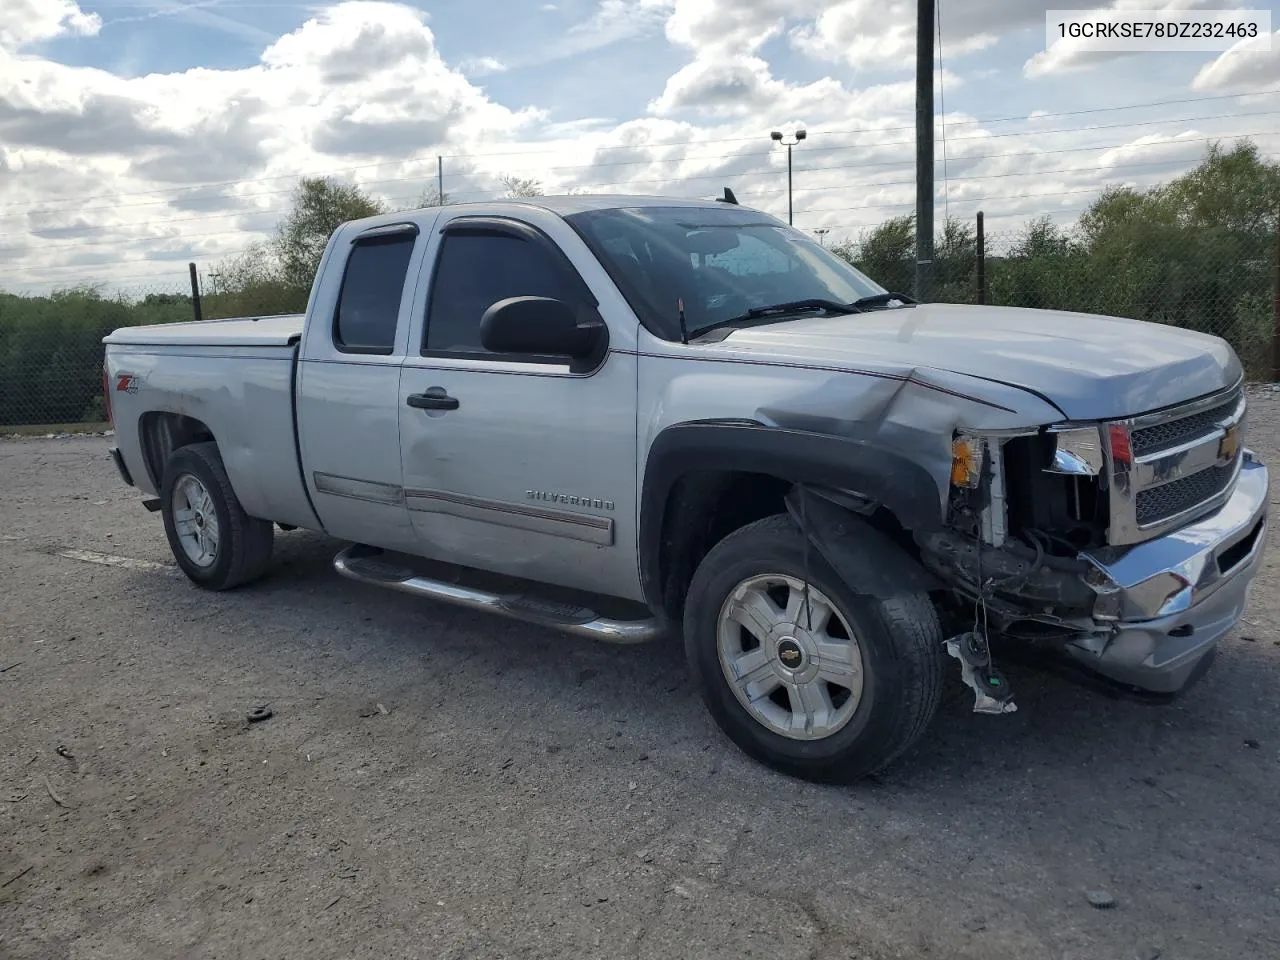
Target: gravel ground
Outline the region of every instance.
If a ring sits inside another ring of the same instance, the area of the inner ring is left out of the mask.
[[[792,782],[745,759],[716,731],[689,685],[675,643],[613,649],[343,581],[328,566],[338,544],[302,531],[278,536],[276,568],[260,585],[218,596],[200,592],[174,571],[160,524],[118,480],[100,438],[0,440],[0,958],[24,958],[790,957],[1170,960],[1280,956],[1280,832],[1274,807],[1280,788],[1280,607],[1275,540],[1248,616],[1206,679],[1173,706],[1153,707],[1113,701],[1060,680],[1011,671],[1020,712],[1004,717],[974,716],[957,688],[920,747],[882,778],[846,789]],[[1250,442],[1267,461],[1280,465],[1280,393],[1255,396]],[[150,562],[112,567],[61,556],[67,549]],[[1102,890],[1115,900],[1110,910],[1089,905],[1088,892]],[[250,725],[245,713],[266,703],[275,715]]]

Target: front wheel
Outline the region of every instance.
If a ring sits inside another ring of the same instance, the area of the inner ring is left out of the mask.
[[[749,525],[726,537],[707,554],[692,579],[686,603],[684,625],[687,660],[709,710],[723,731],[751,757],[784,773],[815,781],[850,782],[888,766],[919,738],[936,712],[941,695],[944,660],[940,625],[927,595],[907,592],[885,600],[859,595],[845,585],[815,549],[806,560],[804,537],[789,516],[777,515]]]
[[[174,556],[181,569],[194,583],[211,590],[225,590],[259,578],[268,568],[273,546],[273,527],[269,522],[248,516],[237,498],[215,443],[207,442],[181,447],[172,454],[166,466],[161,486],[161,511],[167,536]]]

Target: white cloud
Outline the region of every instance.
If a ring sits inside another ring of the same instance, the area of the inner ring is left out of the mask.
[[[830,4],[825,0],[675,0],[673,12],[666,25],[666,35],[671,42],[692,49],[701,57],[726,51],[738,55],[754,52],[770,39],[781,33],[788,18],[812,16]]]
[[[916,3],[912,0],[847,0],[827,6],[812,24],[795,28],[791,33],[791,41],[796,48],[817,58],[844,63],[856,69],[894,68],[912,69],[915,63],[916,47]],[[1033,3],[1018,3],[1014,0],[988,0],[984,3],[958,8],[953,16],[949,9],[944,28],[944,54],[949,58],[984,49],[997,41],[997,28],[991,22],[999,12],[1000,33],[1017,26]]]
[[[1263,35],[1240,42],[1200,69],[1192,82],[1192,89],[1203,92],[1216,92],[1228,90],[1240,90],[1257,92],[1270,91],[1280,88],[1280,30],[1270,36],[1270,50],[1266,49],[1267,37]]]
[[[97,13],[86,13],[72,0],[5,0],[0,5],[0,48],[16,50],[28,45],[66,35],[92,35],[97,33],[103,24]]]
[[[505,60],[502,67],[506,70],[542,66],[656,32],[661,28],[676,0],[599,0],[594,13],[587,19],[573,26],[559,38],[549,43],[528,46],[523,55]],[[545,12],[553,12],[559,9],[552,3],[539,8]],[[471,75],[482,75],[472,70],[463,70]]]
[[[608,46],[658,29],[669,14],[673,0],[600,0],[598,7],[590,19],[572,27],[560,42],[554,43],[544,56],[532,55],[531,60],[538,62],[570,56]]]
[[[467,76],[478,77],[505,72],[509,68],[501,61],[489,55],[463,61],[458,69]]]
[[[666,116],[689,110],[721,118],[767,114],[771,119],[807,116],[853,118],[875,116],[912,107],[915,93],[914,81],[851,90],[830,76],[805,84],[790,84],[774,77],[767,62],[756,56],[726,56],[720,59],[696,59],[669,78],[662,94],[648,104],[651,114]],[[935,79],[939,85],[945,80],[948,89],[958,88],[962,82],[958,76],[946,71]]]
[[[119,261],[175,255],[205,258],[241,249],[278,217],[295,176],[353,166],[358,179],[411,178],[397,190],[417,194],[444,143],[453,151],[480,150],[487,141],[511,138],[543,118],[538,110],[513,111],[494,102],[441,59],[423,13],[404,5],[360,0],[328,8],[265,48],[257,65],[237,70],[200,69],[126,79],[98,69],[68,66],[37,57],[16,57],[0,49],[0,140],[5,193],[0,222],[6,281],[18,272],[31,277],[53,262],[76,263],[93,250],[111,250]],[[44,239],[35,257],[14,264],[29,242],[27,235]],[[222,183],[212,194],[174,189],[174,185]],[[428,155],[423,164],[383,160]],[[73,197],[107,198],[85,204],[67,202]],[[123,203],[110,203],[111,194],[132,196]]]
[[[144,9],[143,13],[113,18],[104,22],[102,28],[116,28],[121,25],[170,17],[233,36],[253,44],[270,43],[276,38],[265,30],[211,9],[224,4],[224,0],[132,0],[129,6]]]
[[[496,196],[503,172],[538,179],[545,189],[712,197],[728,184],[745,203],[786,215],[786,153],[769,140],[768,130],[807,126],[809,137],[794,153],[797,226],[831,228],[829,243],[914,207],[912,38],[915,4],[902,0],[602,0],[579,29],[566,35],[562,55],[662,30],[688,57],[659,89],[646,90],[648,114],[637,119],[574,115],[572,102],[559,104],[554,123],[539,109],[514,110],[493,99],[470,79],[519,64],[484,57],[458,65],[444,62],[423,12],[397,3],[347,2],[319,9],[297,28],[262,45],[256,63],[241,69],[198,69],[133,77],[53,62],[15,46],[52,31],[68,35],[90,30],[89,17],[73,5],[44,0],[44,23],[9,16],[14,0],[0,2],[0,150],[0,286],[19,289],[94,280],[185,282],[185,262],[195,260],[205,269],[267,235],[286,209],[299,174],[329,174],[353,180],[374,194],[404,206],[435,183],[437,153],[445,155],[445,191],[458,201]],[[956,112],[946,117],[949,210],[964,220],[983,207],[991,233],[1027,214],[1079,210],[1108,182],[1149,184],[1196,163],[1212,135],[1228,139],[1243,128],[1228,115],[1195,125],[1144,126],[1136,139],[1121,129],[1090,131],[1021,102],[992,111],[1027,115],[1029,121],[988,126]],[[947,91],[989,83],[976,68],[955,76],[955,51],[1043,23],[1043,4],[1006,0],[974,0],[944,17]],[[767,59],[765,43],[783,37],[810,53],[842,64],[831,75],[803,82],[789,80]],[[1252,54],[1219,57],[1196,80],[1206,89],[1271,83]],[[893,82],[857,87],[853,66],[903,61],[904,71]]]

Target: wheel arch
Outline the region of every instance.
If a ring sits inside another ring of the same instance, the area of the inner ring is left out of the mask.
[[[201,442],[212,442],[216,444],[217,440],[211,428],[201,420],[187,415],[171,412],[154,410],[143,413],[138,420],[139,439],[144,465],[150,480],[157,491],[161,488],[165,466],[174,452],[182,447]]]
[[[903,531],[924,531],[941,524],[942,508],[938,486],[927,470],[898,453],[865,441],[767,425],[753,420],[705,420],[677,424],[664,429],[650,446],[643,477],[638,534],[640,578],[647,605],[667,621],[679,623],[686,589],[702,556],[732,531],[772,513],[789,512],[822,554],[843,574],[866,573],[837,532],[824,532],[836,519],[843,534],[853,525],[886,526]],[[905,553],[900,564],[878,575],[869,589],[885,590],[890,577],[913,577],[912,583],[923,584]],[[852,493],[871,518],[864,520],[841,501],[839,490]]]

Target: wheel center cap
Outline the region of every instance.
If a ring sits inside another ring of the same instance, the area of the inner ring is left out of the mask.
[[[784,637],[778,644],[776,651],[779,662],[787,669],[793,671],[801,669],[805,661],[805,656],[803,650],[797,641],[791,637]]]
[[[204,519],[202,514],[198,513],[195,516],[195,525],[201,529],[204,525]]]

